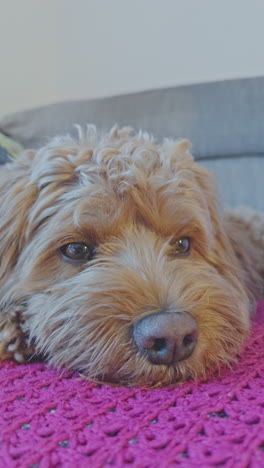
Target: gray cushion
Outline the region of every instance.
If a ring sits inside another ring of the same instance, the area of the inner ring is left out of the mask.
[[[264,155],[264,77],[187,86],[149,91],[127,95],[89,101],[66,102],[47,106],[8,116],[0,122],[0,129],[27,147],[35,147],[43,144],[50,137],[64,133],[74,133],[73,124],[95,123],[101,129],[109,128],[116,123],[120,125],[130,125],[137,129],[141,128],[152,133],[157,137],[189,138],[193,144],[193,152],[197,159],[208,161],[209,166],[217,175],[225,204],[232,205],[244,203],[264,209],[263,159]]]
[[[264,212],[264,155],[262,157],[251,155],[245,155],[240,158],[238,157],[203,161],[203,165],[212,171],[215,175],[218,183],[220,198],[222,201],[223,206],[230,206],[247,205]]]

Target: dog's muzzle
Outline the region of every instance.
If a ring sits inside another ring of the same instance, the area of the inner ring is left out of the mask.
[[[140,353],[146,356],[152,364],[165,365],[172,365],[179,361],[184,360],[191,356],[197,343],[198,335],[198,325],[195,319],[187,312],[168,312],[152,313],[133,324],[133,339]]]

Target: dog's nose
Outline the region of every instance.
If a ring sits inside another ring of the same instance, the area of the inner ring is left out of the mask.
[[[133,339],[140,353],[146,355],[149,361],[154,364],[165,365],[169,365],[188,358],[193,352],[197,343],[198,333],[198,326],[196,321],[189,313],[177,312],[162,312],[149,315],[141,319],[133,325]]]

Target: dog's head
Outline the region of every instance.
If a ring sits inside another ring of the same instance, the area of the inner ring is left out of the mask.
[[[115,129],[100,139],[91,125],[85,133],[80,130],[79,140],[75,141],[69,137],[56,139],[35,153],[30,150],[1,171],[0,241],[1,245],[1,306],[3,311],[12,305],[26,304],[25,316],[26,330],[37,351],[44,353],[52,364],[78,370],[90,378],[128,384],[172,383],[191,377],[203,377],[208,370],[219,368],[221,364],[232,361],[240,349],[249,325],[249,301],[245,292],[238,263],[217,207],[214,182],[206,170],[195,163],[188,151],[189,145],[184,141],[178,143],[166,141],[159,147],[145,134],[132,136],[127,129]]]

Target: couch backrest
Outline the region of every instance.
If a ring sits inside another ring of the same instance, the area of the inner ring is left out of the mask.
[[[224,204],[228,205],[247,204],[264,211],[264,77],[185,86],[167,89],[163,89],[101,99],[85,101],[65,102],[42,107],[8,116],[0,122],[0,130],[27,147],[38,147],[53,136],[64,133],[74,133],[74,124],[95,123],[99,128],[107,129],[115,124],[121,125],[130,125],[136,129],[143,129],[152,133],[159,139],[164,137],[187,138],[191,140],[195,157],[213,170],[218,178]]]

